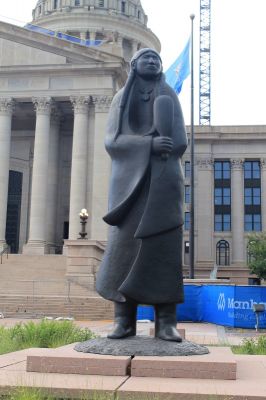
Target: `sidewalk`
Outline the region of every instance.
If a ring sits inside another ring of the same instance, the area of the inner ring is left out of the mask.
[[[227,328],[223,326],[207,323],[180,322],[177,326],[180,329],[185,329],[186,333],[186,339],[199,344],[208,345],[239,345],[244,338],[257,337],[262,334],[266,334],[266,330],[262,330],[261,332],[256,332],[255,329],[241,329]],[[113,325],[113,321],[107,320],[103,320],[99,321],[74,321],[77,326],[88,328],[100,336],[106,337],[108,333],[112,331]],[[150,329],[154,327],[154,323],[146,320],[138,321],[137,328],[137,335],[150,335]],[[7,318],[5,319],[0,319],[0,326],[4,326],[9,327],[13,326],[17,323],[25,323],[29,321],[37,322],[41,320],[37,319],[19,319]]]

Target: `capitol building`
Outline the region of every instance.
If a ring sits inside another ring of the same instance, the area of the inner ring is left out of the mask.
[[[110,171],[110,161],[104,147],[105,128],[110,104],[114,95],[125,83],[131,57],[139,48],[150,47],[160,51],[160,40],[148,27],[148,19],[139,0],[38,0],[32,14],[32,20],[23,28],[0,21],[0,249],[8,242],[12,252],[31,255],[57,254],[67,251],[64,242],[77,240],[80,230],[79,211],[85,207],[89,213],[87,227],[88,239],[103,244],[107,238],[107,225],[101,220],[107,209],[108,184]],[[266,229],[266,192],[266,154],[265,150],[266,126],[200,126],[195,128],[195,200],[196,270],[208,273],[216,264],[224,270],[222,277],[238,276],[238,268],[245,268],[247,255],[246,246],[248,233]],[[185,185],[184,265],[188,264],[189,249],[190,197],[190,166],[188,149],[183,158]],[[247,282],[248,274],[242,282]]]

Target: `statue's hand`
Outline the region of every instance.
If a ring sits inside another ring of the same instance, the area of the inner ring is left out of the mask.
[[[173,146],[173,142],[171,138],[169,137],[159,136],[154,138],[153,137],[152,146],[152,154],[157,155],[168,154],[172,152]]]

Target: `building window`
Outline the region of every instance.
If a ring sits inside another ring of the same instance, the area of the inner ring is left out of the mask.
[[[220,265],[227,266],[225,265],[230,265],[230,248],[229,243],[225,240],[221,240],[217,243],[216,248],[216,264],[222,266]]]
[[[190,244],[189,246],[189,241],[185,241],[185,242],[184,246],[185,244],[184,248],[185,254],[189,254],[189,250]]]
[[[260,205],[261,203],[261,190],[259,187],[255,187],[251,188],[247,187],[246,189],[245,187],[245,205]]]
[[[215,214],[215,231],[221,232],[222,231],[230,231],[231,229],[231,215],[229,214]]]
[[[190,178],[191,171],[190,167],[190,163],[189,161],[185,161],[185,178]]]
[[[138,18],[139,20],[141,17],[141,13],[139,9],[137,14]]]
[[[244,178],[247,179],[260,179],[260,162],[258,161],[245,161],[244,166]]]
[[[228,161],[215,161],[214,165],[215,171],[215,179],[219,179],[223,180],[230,179],[230,162]]]
[[[214,163],[214,223],[214,227],[215,231],[231,231],[231,173],[230,162],[226,160],[216,160]]]
[[[124,13],[125,13],[126,9],[126,3],[127,2],[123,1],[121,3],[121,12]]]
[[[53,9],[57,9],[58,7],[58,0],[54,0],[53,3]]]
[[[245,231],[261,231],[261,214],[245,214]]]
[[[215,188],[215,205],[230,205],[231,203],[231,190],[230,188],[218,187],[219,188]]]
[[[99,7],[104,7],[104,0],[99,0]]]
[[[190,203],[190,186],[186,185],[185,188],[185,203],[188,204]]]
[[[190,228],[190,212],[185,212],[185,216],[184,227],[185,230],[189,230]]]
[[[42,9],[42,7],[40,5],[38,8],[38,14],[41,15]]]
[[[262,231],[261,216],[261,181],[260,160],[248,160],[244,162],[244,200],[245,212],[244,223],[245,231]]]
[[[75,6],[80,6],[80,0],[75,0]]]

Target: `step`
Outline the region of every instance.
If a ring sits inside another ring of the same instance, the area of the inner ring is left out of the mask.
[[[237,370],[235,358],[230,348],[226,347],[213,347],[209,349],[210,353],[205,355],[189,356],[156,357],[138,356],[133,358],[131,366],[131,376],[138,377],[178,378],[203,379],[236,380],[236,370]]]
[[[73,348],[59,349],[34,349],[27,358],[27,372],[51,373],[93,375],[101,375],[124,376],[128,374],[134,377],[178,378],[201,379],[230,380],[236,380],[236,376],[237,366],[235,357],[229,348],[225,347],[212,347],[209,354],[193,356],[182,356],[152,357],[136,356],[132,358],[132,362],[130,356],[110,356],[76,352]]]
[[[91,375],[118,376],[125,376],[128,374],[128,370],[131,360],[131,356],[116,356],[80,353],[71,348],[67,348],[63,349],[31,349],[31,353],[27,358],[26,372],[53,373],[68,374]]]

